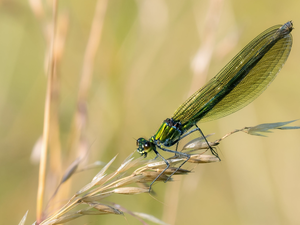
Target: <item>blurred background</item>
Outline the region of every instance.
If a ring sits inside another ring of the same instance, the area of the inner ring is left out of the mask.
[[[92,1],[66,1],[59,1],[57,16],[58,38],[57,75],[53,107],[57,117],[52,116],[58,126],[53,125],[52,129],[48,169],[46,199],[55,191],[59,177],[51,177],[51,171],[64,171],[85,147],[88,151],[85,163],[97,161],[107,162],[118,153],[114,166],[118,167],[128,155],[136,149],[135,140],[140,137],[150,138],[157,130],[165,118],[170,117],[184,100],[218,72],[234,55],[256,36],[269,27],[292,20],[295,28],[292,33],[294,41],[290,56],[278,76],[266,91],[251,104],[238,112],[216,121],[200,124],[204,134],[216,133],[210,138],[211,142],[236,129],[266,123],[287,121],[300,118],[300,74],[300,2],[296,0],[259,0],[250,1],[228,0],[198,0],[178,1],[156,0],[109,0],[106,5]],[[278,130],[264,138],[238,133],[224,140],[217,149],[222,161],[218,163],[186,166],[194,171],[187,176],[175,176],[173,182],[155,184],[155,197],[146,194],[108,199],[130,210],[150,214],[170,224],[300,224],[298,213],[300,208],[300,130],[282,131]],[[51,1],[0,0],[0,7],[0,119],[0,217],[1,223],[17,224],[28,209],[27,224],[32,224],[35,219],[37,184],[39,167],[33,150],[38,148],[43,129],[43,120],[47,80],[46,75],[46,59],[49,43],[49,25],[52,19]],[[68,224],[141,224],[138,220],[129,215],[123,216],[106,215],[80,218]],[[65,184],[67,191],[62,190],[61,201],[54,204],[56,209],[91,179],[100,170],[91,170],[75,176]],[[99,5],[103,16],[98,20],[99,36],[90,34],[95,12]],[[93,58],[85,57],[91,37],[96,37],[96,43],[89,48],[95,51]],[[86,99],[86,105],[81,108],[77,106],[77,99]],[[86,80],[82,79],[83,74],[92,75]],[[292,124],[300,126],[300,120]]]

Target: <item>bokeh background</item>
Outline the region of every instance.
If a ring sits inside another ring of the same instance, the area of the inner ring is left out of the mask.
[[[205,134],[216,133],[210,140],[216,139],[235,129],[266,123],[286,121],[300,118],[300,63],[300,2],[296,0],[255,0],[251,1],[229,0],[194,0],[180,1],[158,0],[109,0],[106,5],[100,42],[94,60],[91,83],[86,93],[87,106],[84,135],[89,151],[85,163],[96,161],[107,162],[118,153],[114,166],[117,167],[136,148],[135,140],[141,136],[147,138],[155,133],[164,119],[170,116],[185,99],[219,71],[238,51],[257,35],[269,27],[292,20],[295,28],[292,33],[294,41],[291,53],[285,65],[273,83],[258,99],[240,111],[217,121],[200,124]],[[155,197],[146,194],[109,199],[130,210],[148,213],[170,224],[300,224],[300,130],[271,132],[267,138],[238,133],[223,141],[218,149],[222,162],[188,167],[194,171],[187,176],[176,176],[174,182],[155,184]],[[48,50],[47,32],[51,16],[51,1],[0,0],[0,7],[0,164],[0,224],[17,224],[29,209],[27,224],[32,224],[35,218],[38,166],[32,152],[42,134],[45,97],[47,80],[45,74],[45,56]],[[59,148],[61,157],[57,162],[53,154],[49,159],[49,172],[58,169],[65,170],[78,155],[80,148],[71,141],[74,134],[74,118],[84,62],[84,56],[96,7],[97,1],[65,1],[59,1],[57,14],[62,36],[61,51],[57,68],[57,102],[56,109],[59,127],[53,136],[59,140],[59,146],[52,146],[50,150]],[[83,217],[68,224],[141,224],[136,218],[110,215]],[[90,180],[99,170],[91,170],[75,176],[65,184],[68,190],[55,207],[63,203]],[[47,179],[47,198],[53,192],[58,180],[49,175]],[[293,125],[300,125],[299,120]]]

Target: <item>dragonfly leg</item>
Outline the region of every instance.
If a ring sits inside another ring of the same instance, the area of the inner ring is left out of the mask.
[[[182,166],[190,159],[190,155],[188,155],[186,160],[171,174],[167,179],[165,182],[169,181],[169,180]]]
[[[198,126],[197,128],[194,129],[181,136],[178,141],[179,141],[192,133],[199,130]]]
[[[176,149],[175,156],[177,156],[177,151],[178,153],[177,149],[178,151],[179,140],[176,144]]]
[[[198,124],[193,125],[197,128],[194,129],[198,130],[206,142],[212,154],[215,156],[221,161],[221,160],[218,155],[216,151],[210,146],[205,136],[202,131],[197,125]]]
[[[192,133],[196,131],[199,131],[201,135],[204,139],[206,142],[212,154],[215,156],[221,161],[221,160],[218,155],[216,151],[210,146],[205,136],[200,128],[195,124],[194,125],[196,128],[190,131],[183,135],[176,141],[178,145],[178,143],[179,141]],[[176,149],[177,151],[177,148]]]
[[[169,149],[162,148],[159,146],[157,147],[161,149],[161,150],[174,153],[176,155],[181,155],[187,158],[186,159],[173,173],[172,173],[165,182],[169,181],[169,180],[182,166],[190,159],[190,155],[185,153],[180,152],[171,150]],[[163,172],[167,169],[168,168],[166,168]],[[177,146],[178,148],[178,145]]]
[[[186,157],[189,157],[190,155],[186,153],[181,152],[168,149],[160,147],[161,146],[157,145],[158,148],[164,151],[173,153],[179,155]]]
[[[170,166],[169,162],[161,155],[160,155],[156,149],[153,149],[153,150],[156,154],[157,155],[156,158],[159,157],[157,156],[161,157],[166,164],[168,166],[153,180],[149,187],[149,193],[151,190],[152,186],[157,179],[167,170]]]

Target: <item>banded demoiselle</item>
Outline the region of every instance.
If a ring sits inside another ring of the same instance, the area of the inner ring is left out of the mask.
[[[152,185],[170,166],[167,160],[161,156],[157,149],[177,154],[187,159],[176,169],[178,170],[183,164],[189,160],[190,156],[185,153],[171,150],[167,148],[177,144],[183,138],[195,131],[199,131],[208,144],[202,132],[197,125],[198,122],[211,121],[225,116],[235,112],[247,105],[260,95],[274,79],[288,58],[292,44],[292,36],[290,32],[293,30],[293,23],[290,21],[282,25],[277,25],[270,28],[261,33],[243,48],[224,68],[203,87],[197,91],[184,102],[175,112],[172,117],[165,119],[157,132],[148,140],[141,138],[137,139],[138,152],[146,157],[149,152],[153,151],[164,160],[167,166],[150,185],[150,191]],[[219,158],[217,153],[208,145],[213,155]]]

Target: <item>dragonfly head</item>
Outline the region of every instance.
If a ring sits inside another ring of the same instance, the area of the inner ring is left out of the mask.
[[[143,155],[146,159],[148,153],[154,149],[155,147],[154,143],[151,142],[143,138],[139,138],[136,143],[137,145],[137,152],[141,154],[142,157]]]

